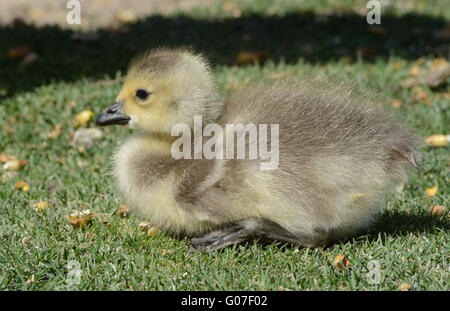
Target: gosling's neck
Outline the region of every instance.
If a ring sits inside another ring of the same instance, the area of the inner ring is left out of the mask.
[[[204,107],[204,113],[201,115],[202,119],[201,133],[203,133],[205,127],[209,124],[214,123],[218,123],[224,111],[225,107],[225,100],[214,92],[214,96],[209,96],[208,102],[206,99],[201,103]],[[163,132],[143,131],[140,135],[144,136],[152,140],[163,144],[172,145],[174,141],[180,137],[178,136],[173,136],[167,132]],[[185,120],[185,125],[192,124],[189,127],[191,133],[191,137],[194,138],[194,129],[193,120],[195,116],[194,115],[192,120]]]

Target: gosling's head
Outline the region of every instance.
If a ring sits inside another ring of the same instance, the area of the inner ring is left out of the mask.
[[[96,124],[102,126],[116,124],[126,125],[146,131],[157,133],[170,134],[172,126],[179,123],[184,123],[192,128],[194,116],[202,116],[204,122],[210,123],[215,121],[220,115],[222,108],[222,102],[216,92],[209,66],[203,57],[186,50],[173,50],[159,49],[144,53],[131,62],[124,84],[114,104],[104,110],[96,119]]]

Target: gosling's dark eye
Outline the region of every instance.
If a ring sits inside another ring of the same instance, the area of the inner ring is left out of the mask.
[[[136,94],[135,94],[137,98],[139,98],[141,100],[146,100],[150,94],[150,92],[144,89],[138,89],[137,91],[136,89]]]

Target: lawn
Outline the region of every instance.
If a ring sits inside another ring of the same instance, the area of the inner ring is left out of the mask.
[[[386,206],[375,226],[361,236],[323,248],[309,249],[277,243],[266,245],[252,242],[211,253],[189,252],[189,240],[172,238],[162,233],[150,235],[138,228],[142,220],[130,215],[121,218],[117,212],[121,201],[110,175],[110,158],[114,151],[133,130],[117,127],[102,128],[103,136],[95,141],[91,148],[70,147],[69,143],[75,114],[90,109],[96,114],[113,102],[120,89],[128,60],[139,51],[152,47],[190,45],[211,59],[218,86],[224,94],[255,79],[279,80],[286,76],[328,77],[353,82],[358,89],[370,88],[381,94],[380,108],[390,110],[423,137],[435,134],[449,134],[450,83],[433,90],[423,84],[409,89],[401,84],[418,72],[426,72],[438,59],[449,57],[449,38],[438,34],[450,21],[447,1],[396,1],[382,11],[381,27],[375,30],[367,25],[364,13],[366,1],[250,1],[222,2],[162,15],[151,15],[129,24],[97,29],[95,37],[73,38],[73,30],[52,26],[38,27],[18,22],[0,27],[0,153],[26,160],[27,164],[12,177],[6,169],[0,169],[4,177],[0,183],[0,290],[355,290],[399,290],[403,283],[410,285],[410,290],[449,290],[449,214],[445,213],[439,216],[430,213],[430,205],[449,205],[449,147],[423,147],[419,170],[411,172],[410,181],[402,191],[393,190],[387,197]],[[27,44],[38,57],[33,63],[23,66],[4,51]],[[69,214],[89,208],[96,215],[88,226],[79,229],[69,224]],[[235,55],[245,50],[262,51],[268,55],[263,63],[238,65]],[[335,267],[334,258],[342,253],[351,263],[342,273]],[[30,191],[15,190],[17,181],[27,181]],[[44,211],[32,207],[39,201],[52,202]],[[438,185],[434,196],[426,195],[426,189]],[[86,127],[96,127],[92,119]],[[79,280],[72,282],[74,271]]]

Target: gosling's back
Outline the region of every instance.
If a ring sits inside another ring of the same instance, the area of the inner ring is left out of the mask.
[[[224,112],[219,121],[220,124],[279,124],[279,168],[272,171],[261,171],[257,163],[250,161],[228,161],[223,168],[225,184],[239,183],[233,190],[240,189],[260,207],[249,208],[251,204],[242,195],[233,201],[244,209],[252,210],[256,208],[258,216],[275,222],[291,232],[310,237],[313,245],[319,240],[339,239],[367,226],[383,205],[385,192],[394,185],[406,181],[408,168],[415,164],[415,158],[417,138],[407,130],[398,125],[393,118],[380,111],[363,95],[354,93],[351,87],[315,84],[304,81],[283,81],[268,87],[264,84],[255,85],[235,93],[226,104]]]

